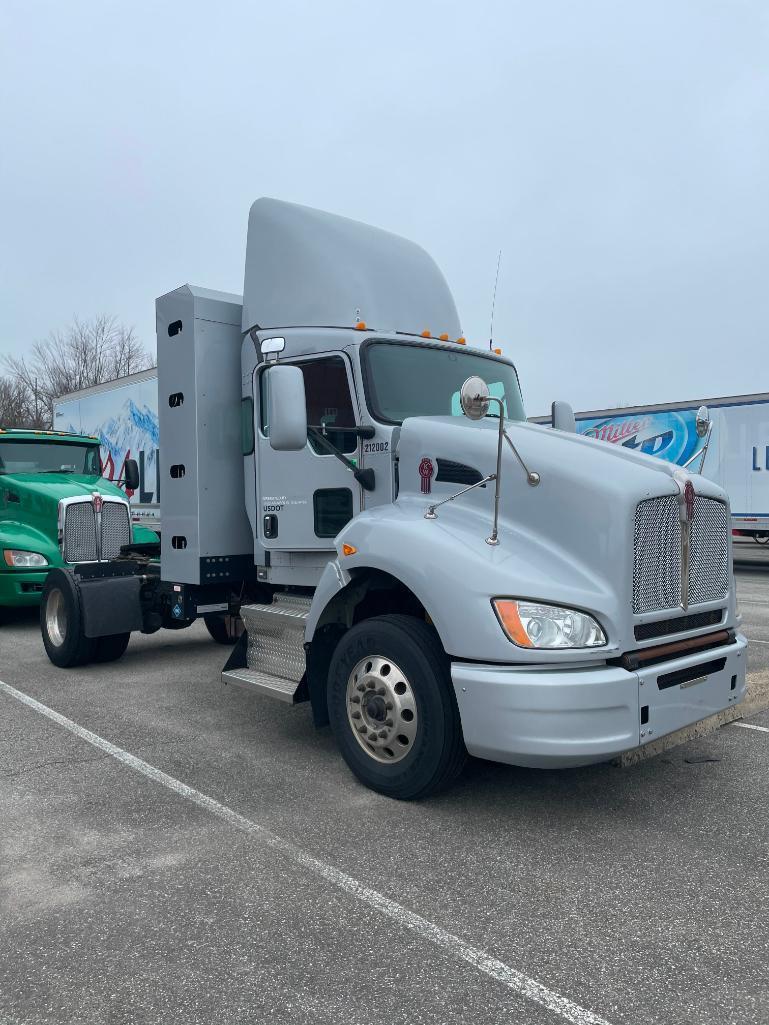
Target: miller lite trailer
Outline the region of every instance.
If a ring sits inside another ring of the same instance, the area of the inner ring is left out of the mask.
[[[753,537],[758,543],[769,543],[769,392],[745,395],[700,399],[683,402],[586,411],[575,413],[577,433],[614,445],[653,455],[682,466],[701,448],[695,422],[697,410],[702,405],[707,406],[713,425],[710,441],[701,472],[726,490],[730,500],[732,529],[736,532]],[[532,422],[549,423],[551,417],[535,417]],[[695,459],[690,469],[699,470],[699,459]]]

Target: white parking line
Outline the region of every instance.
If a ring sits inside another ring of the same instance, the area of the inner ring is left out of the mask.
[[[751,643],[765,644],[769,644],[769,641],[765,640],[747,637],[745,638]]]
[[[0,680],[0,690],[66,729],[73,734],[127,766],[210,812],[234,827],[260,839],[292,861],[385,915],[397,923],[449,952],[525,998],[546,1008],[574,1025],[610,1025],[607,1021],[428,920],[395,902],[263,827],[97,735],[24,693]]]
[[[769,733],[769,728],[753,724],[743,722],[739,721],[735,721],[728,725],[734,726],[753,730],[763,732]]]

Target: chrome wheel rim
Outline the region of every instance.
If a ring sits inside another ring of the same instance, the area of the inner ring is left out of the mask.
[[[358,662],[350,674],[347,685],[346,700],[348,719],[353,734],[361,747],[371,758],[381,763],[397,763],[407,756],[413,747],[418,728],[418,713],[416,700],[410,681],[393,661],[382,656],[369,656]]]
[[[67,633],[67,619],[63,594],[60,589],[56,588],[49,593],[46,605],[46,628],[49,638],[56,647],[61,647],[64,643]]]

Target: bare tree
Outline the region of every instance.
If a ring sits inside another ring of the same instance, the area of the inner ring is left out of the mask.
[[[115,317],[103,315],[90,320],[81,321],[77,318],[65,330],[52,332],[46,340],[34,343],[28,356],[3,358],[3,363],[13,385],[24,390],[32,418],[47,427],[53,424],[53,403],[59,396],[149,368],[153,365],[152,357],[137,338],[133,329],[118,324]]]
[[[34,410],[29,401],[30,397],[25,387],[19,382],[13,379],[0,378],[0,427],[7,428],[40,428],[45,425],[35,419]]]

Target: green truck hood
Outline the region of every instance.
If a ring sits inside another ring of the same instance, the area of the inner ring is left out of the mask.
[[[58,548],[58,504],[61,499],[91,495],[96,492],[104,496],[125,498],[122,491],[115,485],[99,477],[66,473],[45,474],[0,474],[0,548],[14,548],[36,551],[46,556],[52,565],[61,565],[61,560]]]

